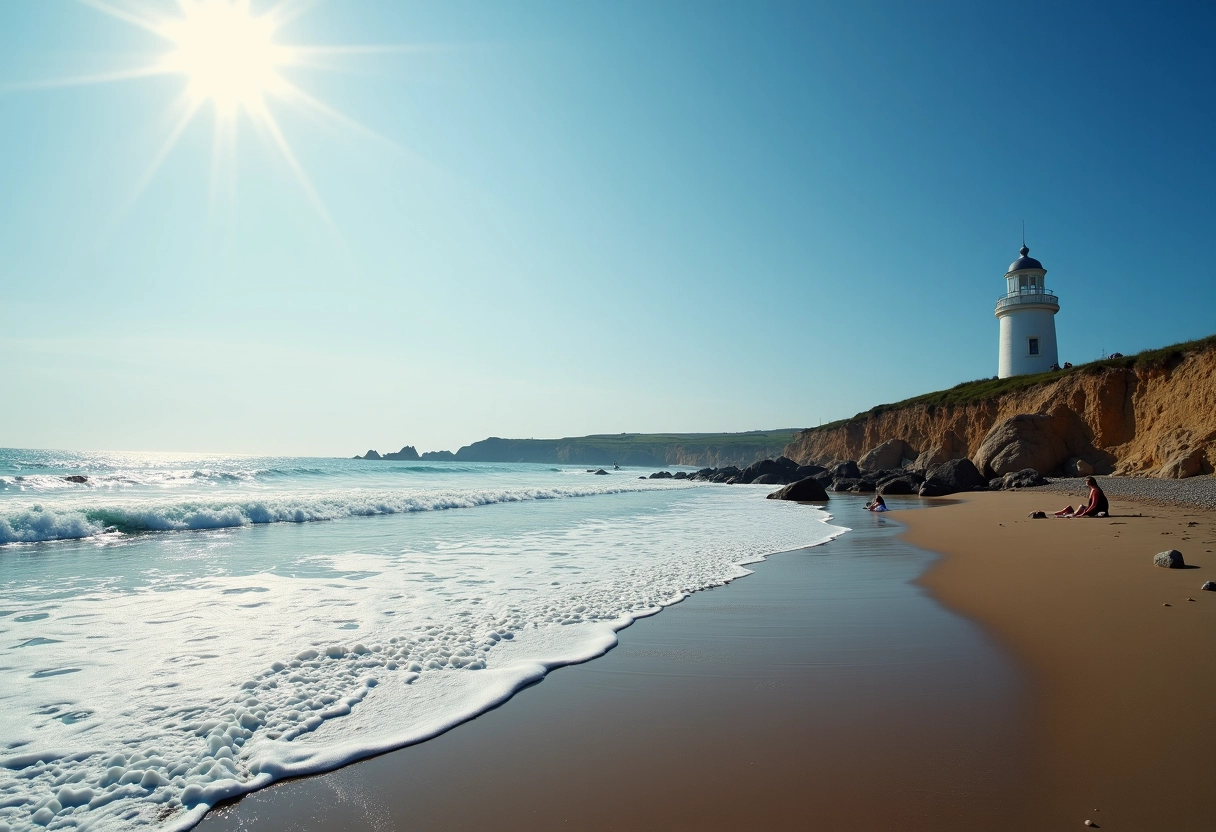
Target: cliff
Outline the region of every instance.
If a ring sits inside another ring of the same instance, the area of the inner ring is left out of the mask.
[[[884,443],[905,443],[894,457],[918,458],[918,466],[950,459],[971,458],[982,471],[992,455],[992,440],[981,454],[981,446],[995,427],[1007,432],[1018,426],[1011,419],[1022,414],[1041,414],[1041,424],[1069,457],[1057,470],[1042,473],[1086,473],[1177,477],[1212,473],[1216,463],[1216,338],[1212,338],[1041,375],[972,382],[891,405],[882,405],[848,420],[802,431],[785,450],[785,455],[802,464],[825,464],[839,460],[857,460]]]

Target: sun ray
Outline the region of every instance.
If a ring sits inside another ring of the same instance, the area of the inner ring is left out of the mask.
[[[200,104],[184,98],[179,101],[184,107],[184,112],[175,124],[130,194],[115,214],[114,221],[115,223],[124,216],[138,200],[151,181],[199,110]]]
[[[161,29],[161,24],[157,21],[143,17],[133,12],[112,5],[102,0],[78,0],[81,4],[90,7],[107,15],[123,21],[163,37],[165,37]]]
[[[55,79],[49,79],[0,85],[0,91],[7,92],[102,84],[159,76],[170,74],[170,70],[156,65],[151,65],[132,69]]]
[[[313,206],[335,237],[341,240],[339,232],[307,174],[278,125],[277,121],[268,109],[263,109],[255,122],[266,129]]]

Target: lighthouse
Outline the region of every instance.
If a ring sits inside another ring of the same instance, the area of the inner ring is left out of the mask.
[[[1045,287],[1044,280],[1046,271],[1039,261],[1029,256],[1029,250],[1024,243],[1019,252],[1020,257],[1010,265],[1005,275],[1006,293],[998,300],[995,311],[1000,327],[998,378],[1043,372],[1059,366],[1054,317],[1060,308],[1057,297]]]

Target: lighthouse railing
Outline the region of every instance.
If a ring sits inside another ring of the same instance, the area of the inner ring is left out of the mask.
[[[1014,305],[1031,304],[1050,305],[1058,308],[1059,302],[1054,293],[1048,290],[1041,290],[1032,293],[1020,292],[1009,293],[997,300],[997,310]]]

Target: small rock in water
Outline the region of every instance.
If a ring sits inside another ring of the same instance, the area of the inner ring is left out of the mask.
[[[1201,590],[1208,591],[1216,591],[1216,582],[1212,581],[1207,581],[1201,586]]]
[[[1154,558],[1154,564],[1159,567],[1175,569],[1185,567],[1182,553],[1177,550],[1169,550],[1157,554]]]

